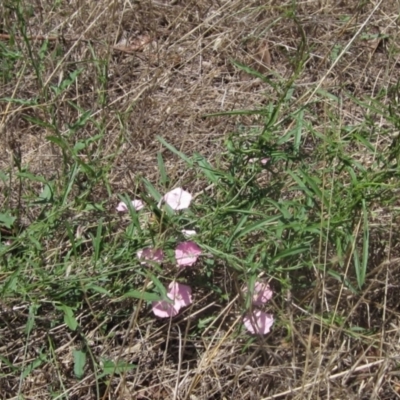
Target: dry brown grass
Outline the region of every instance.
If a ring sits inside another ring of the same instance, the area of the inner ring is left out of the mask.
[[[297,4],[295,17],[288,15],[293,1],[165,1],[69,1],[55,7],[51,1],[41,0],[32,4],[27,30],[33,53],[37,54],[45,37],[51,37],[48,50],[55,56],[45,58],[41,84],[34,76],[26,44],[18,33],[14,38],[25,58],[18,60],[15,70],[23,72],[1,86],[1,97],[27,100],[39,95],[38,105],[32,106],[8,102],[0,102],[0,170],[8,170],[20,156],[22,164],[48,178],[63,173],[61,150],[44,139],[52,132],[26,120],[25,116],[55,120],[59,131],[64,132],[80,113],[67,102],[71,99],[84,110],[91,109],[98,126],[91,122],[78,132],[74,140],[92,137],[102,126],[107,134],[95,152],[101,163],[107,164],[113,154],[109,177],[113,193],[135,193],[135,175],[140,173],[154,182],[158,178],[155,152],[163,150],[155,138],[159,134],[187,155],[197,151],[211,159],[223,150],[223,138],[241,124],[248,125],[257,123],[249,116],[204,118],[205,114],[238,109],[253,109],[278,100],[276,91],[232,66],[231,59],[250,65],[278,83],[290,78],[299,59],[299,45],[304,37],[304,54],[309,54],[303,70],[295,82],[294,106],[308,102],[314,112],[316,131],[329,131],[328,106],[315,94],[318,87],[340,97],[344,89],[356,97],[373,96],[399,80],[397,44],[399,1],[304,1]],[[64,393],[56,399],[95,399],[99,389],[101,399],[250,399],[400,399],[399,362],[399,275],[398,242],[389,240],[379,248],[363,294],[355,295],[335,280],[319,281],[313,292],[279,293],[274,303],[277,322],[272,335],[246,343],[246,337],[233,334],[240,319],[234,300],[224,305],[210,304],[203,298],[199,307],[212,307],[218,316],[201,337],[192,338],[188,333],[198,319],[188,311],[172,324],[142,318],[135,312],[112,318],[117,305],[105,299],[79,315],[82,334],[70,334],[63,325],[51,326],[51,315],[39,318],[31,337],[24,332],[29,310],[25,307],[10,309],[5,304],[0,315],[0,354],[18,366],[36,359],[42,346],[51,343],[54,360],[44,363],[23,380],[0,360],[0,394],[1,399],[17,399],[18,392],[26,399],[50,399],[52,392]],[[72,352],[79,344],[90,348],[96,360],[105,357],[137,364],[137,369],[96,385],[92,364],[81,381],[74,377]],[[85,69],[74,84],[58,98],[48,95],[47,85],[59,83],[81,64]],[[17,20],[15,12],[6,7],[7,1],[0,6],[0,39],[7,41]],[[174,182],[185,184],[191,177],[183,171],[183,163],[165,151],[168,170]],[[320,316],[327,311],[342,321],[378,332],[368,336],[344,330]],[[355,103],[345,100],[338,107],[343,121],[356,121],[365,116]],[[100,309],[109,309],[110,318],[104,331],[92,316]],[[398,228],[393,218],[381,212],[387,219],[387,232],[391,234]],[[100,185],[92,197],[102,199],[109,197],[106,189]],[[55,115],[51,116],[43,104],[55,103]],[[23,210],[23,224],[33,218],[28,210]],[[55,62],[58,48],[63,55],[61,63]],[[102,82],[102,69],[106,67],[107,82]],[[339,59],[331,58],[337,48]],[[111,209],[117,199],[109,198]]]

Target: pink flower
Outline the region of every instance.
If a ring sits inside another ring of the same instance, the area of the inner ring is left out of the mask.
[[[179,305],[180,308],[185,307],[191,304],[192,302],[192,290],[190,286],[182,284],[175,282],[171,282],[168,287],[169,287],[168,297],[170,294],[174,300],[175,304]]]
[[[189,241],[185,242],[178,244],[175,250],[175,257],[178,265],[182,267],[188,266],[192,266],[196,261],[199,255],[201,255],[201,249],[196,243]]]
[[[132,203],[132,207],[137,211],[142,210],[140,209],[144,208],[144,203],[140,200],[133,200]],[[116,209],[117,211],[122,212],[126,212],[129,210],[127,205],[123,202],[121,202],[117,205]]]
[[[268,302],[272,297],[273,293],[270,287],[267,283],[257,281],[256,283],[255,281],[254,289],[252,293],[252,304],[258,306],[262,305]],[[242,292],[247,293],[248,289],[246,286]]]
[[[182,307],[186,307],[192,303],[192,291],[191,287],[186,285],[175,282],[171,282],[168,287],[169,287],[169,291],[167,295],[173,302],[172,304],[165,300],[157,301],[152,303],[152,310],[155,315],[161,318],[173,317],[177,315]]]
[[[137,256],[139,260],[144,260],[140,262],[142,265],[146,265],[148,261],[161,264],[163,260],[164,256],[164,252],[160,249],[147,248],[140,250],[137,252]]]
[[[198,233],[194,230],[185,230],[185,229],[181,231],[183,235],[187,238],[191,236],[193,236],[197,234]]]
[[[167,301],[163,300],[161,300],[152,303],[152,310],[154,314],[158,317],[163,318],[172,317],[176,316],[179,312],[180,308],[175,302],[172,304]],[[170,299],[172,297],[168,294],[167,294]]]
[[[263,335],[269,333],[272,326],[274,322],[273,315],[269,314],[259,310],[255,310],[251,313],[246,314],[243,320],[245,328],[252,334],[256,334]]]
[[[167,193],[163,196],[163,200],[174,210],[180,210],[188,208],[190,204],[192,199],[192,195],[188,192],[184,190],[181,188],[177,188]]]

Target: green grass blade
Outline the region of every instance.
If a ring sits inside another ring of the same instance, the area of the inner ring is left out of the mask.
[[[192,160],[183,153],[178,150],[172,145],[168,143],[165,139],[160,136],[157,136],[158,141],[163,145],[169,150],[173,153],[175,154],[183,160],[189,165],[192,166],[193,164]]]
[[[158,152],[157,155],[157,159],[160,177],[160,181],[161,185],[165,188],[168,187],[169,180],[167,174],[164,161],[162,156],[161,152]]]

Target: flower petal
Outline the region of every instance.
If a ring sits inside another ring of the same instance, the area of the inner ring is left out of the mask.
[[[124,202],[119,202],[116,208],[117,211],[120,212],[124,212],[128,211],[128,207],[127,206]]]
[[[173,317],[177,315],[179,312],[180,308],[176,303],[172,304],[164,300],[160,300],[152,303],[152,310],[154,314],[158,317],[163,318]]]
[[[198,233],[194,230],[186,230],[184,229],[181,231],[183,235],[187,238],[191,236],[194,236]]]
[[[246,314],[243,321],[245,327],[250,333],[255,334],[263,335],[269,333],[272,326],[274,322],[273,314],[268,314],[259,310],[255,310],[251,313]]]
[[[192,199],[192,195],[188,192],[184,190],[181,188],[177,188],[167,193],[163,196],[163,200],[174,210],[180,210],[185,209],[189,207]]]
[[[142,265],[146,265],[148,261],[161,264],[163,262],[164,254],[162,250],[160,249],[147,248],[140,250],[137,252],[137,256],[139,260],[144,260],[140,262]]]
[[[138,211],[144,208],[144,203],[140,200],[135,199],[135,200],[132,201],[132,205],[135,210]]]
[[[257,281],[256,283],[255,281],[254,289],[252,293],[252,304],[258,306],[265,304],[272,298],[273,294],[273,292],[270,287],[267,283]],[[248,287],[247,286],[242,290],[245,295],[248,291]]]
[[[144,203],[140,200],[133,200],[132,203],[133,208],[137,211],[142,210],[140,209],[144,208]],[[116,210],[120,212],[126,212],[129,210],[127,205],[123,202],[118,203]]]
[[[168,297],[169,297],[174,300],[175,304],[179,305],[179,307],[185,307],[191,304],[192,302],[192,290],[190,286],[186,285],[176,282],[172,282],[169,284],[169,288]]]
[[[189,241],[185,242],[178,244],[175,250],[175,256],[178,266],[192,266],[197,260],[199,255],[201,255],[201,249],[196,243]]]

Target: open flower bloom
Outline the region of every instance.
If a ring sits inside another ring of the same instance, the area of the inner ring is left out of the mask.
[[[169,285],[169,291],[167,295],[174,303],[170,303],[164,300],[158,301],[152,303],[152,310],[155,315],[161,318],[173,317],[177,315],[182,307],[186,307],[192,303],[192,291],[191,287],[186,285],[175,282],[171,282]]]
[[[171,282],[168,287],[169,287],[168,297],[173,296],[170,298],[174,299],[174,304],[178,304],[181,309],[181,307],[185,307],[191,304],[192,302],[192,290],[190,286],[175,282]]]
[[[188,242],[183,242],[178,245],[175,250],[175,256],[178,266],[184,267],[187,266],[192,266],[196,262],[198,258],[201,254],[201,250],[199,246],[195,243],[191,241],[186,241]]]
[[[132,203],[132,207],[137,211],[142,210],[140,209],[144,208],[144,203],[140,200],[133,200]],[[116,209],[117,211],[122,212],[126,212],[129,210],[127,205],[123,202],[121,202],[117,205]]]
[[[192,195],[188,192],[184,190],[181,188],[176,188],[169,192],[164,195],[162,200],[167,204],[174,210],[181,210],[185,209],[189,207],[192,199]]]
[[[243,321],[245,327],[250,333],[255,334],[263,335],[269,333],[272,326],[274,322],[273,316],[272,314],[268,314],[260,310],[254,310],[250,313],[246,314]]]
[[[164,252],[160,249],[147,248],[140,250],[137,252],[137,256],[139,260],[141,260],[141,265],[146,265],[147,261],[160,264],[162,263],[164,256]]]
[[[152,310],[154,314],[158,317],[163,318],[173,317],[177,315],[179,313],[180,307],[176,302],[172,303],[170,303],[164,300],[160,300],[152,303]],[[167,294],[169,298],[173,299],[169,296],[171,295]]]
[[[273,293],[270,287],[267,283],[257,281],[256,283],[255,281],[254,289],[252,293],[252,304],[258,306],[260,306],[268,302],[272,297]],[[247,293],[248,289],[246,286],[242,292]]]

